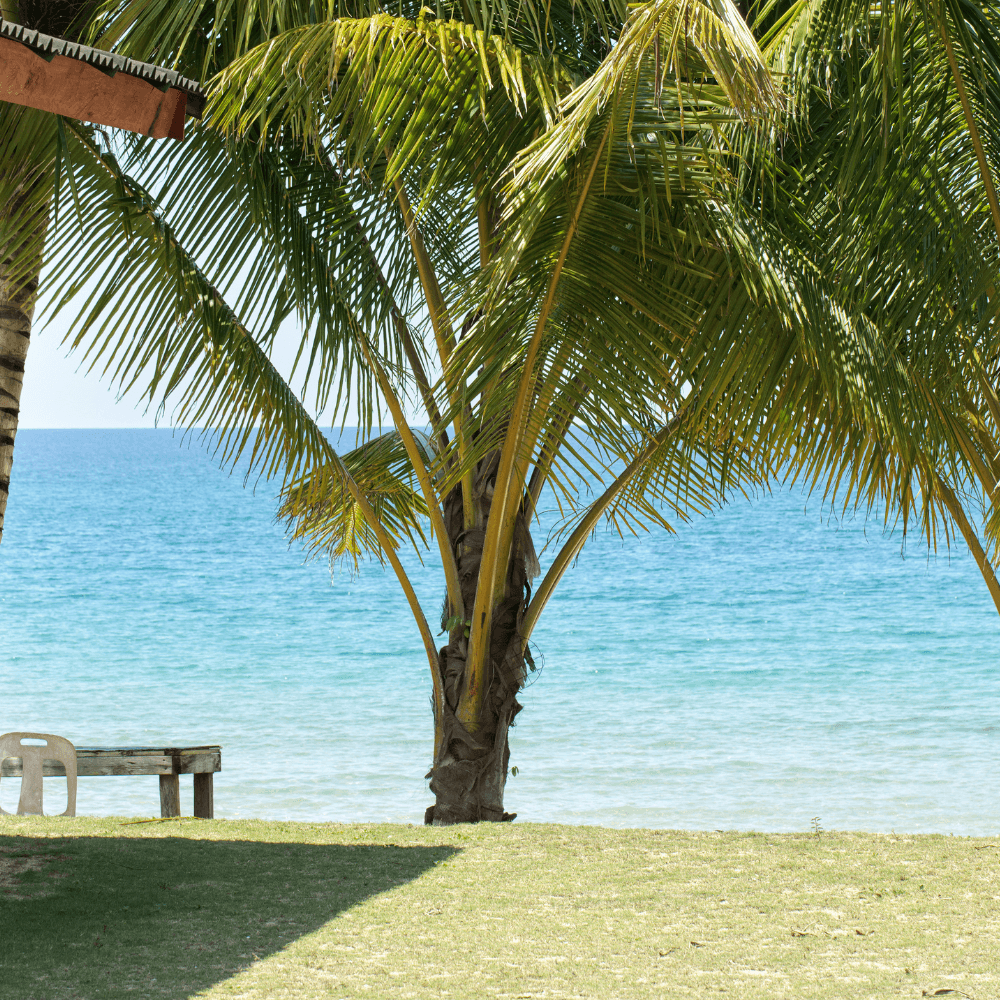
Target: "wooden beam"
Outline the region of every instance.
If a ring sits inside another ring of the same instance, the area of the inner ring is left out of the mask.
[[[210,774],[221,770],[221,746],[207,746],[194,748],[92,747],[77,747],[77,776],[200,774]],[[22,773],[21,757],[6,757],[0,766],[0,777],[20,777]],[[65,776],[65,767],[56,760],[45,760],[43,767],[43,777]]]
[[[0,37],[0,100],[68,116],[72,118],[127,130],[156,138],[183,139],[185,115],[188,104],[188,92],[176,87],[165,87],[125,72],[110,73],[81,59],[62,54],[42,55],[33,48],[13,38]]]

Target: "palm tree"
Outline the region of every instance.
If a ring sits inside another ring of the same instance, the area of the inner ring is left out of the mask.
[[[293,535],[334,559],[372,554],[394,568],[426,648],[434,701],[433,823],[501,819],[517,694],[531,668],[530,634],[559,581],[602,518],[626,531],[687,517],[779,472],[834,491],[845,501],[918,522],[930,541],[966,510],[998,431],[986,389],[995,360],[989,299],[997,261],[974,143],[954,129],[954,105],[929,76],[908,114],[907,143],[880,144],[870,127],[885,120],[872,62],[816,87],[814,73],[774,75],[799,50],[790,24],[803,5],[769,6],[755,23],[763,51],[729,0],[653,0],[631,10],[604,3],[440,8],[317,7],[304,2],[176,5],[127,2],[104,38],[201,78],[217,73],[209,125],[176,151],[135,145],[122,164],[83,133],[67,134],[67,171],[88,211],[88,226],[58,225],[51,242],[64,300],[86,284],[98,288],[79,317],[75,341],[125,386],[144,377],[151,401],[178,396],[180,422],[217,428],[221,457],[285,476],[282,509]],[[266,348],[290,315],[299,320],[304,376],[317,410],[329,404],[370,432],[358,449],[338,457],[302,403],[269,364]],[[445,585],[441,649],[396,552],[429,540],[438,547]],[[529,524],[545,489],[567,514],[562,543],[540,584]],[[859,135],[857,170],[878,166],[893,195],[887,200],[838,180]],[[407,399],[419,399],[431,429],[408,426]],[[861,58],[849,48],[827,53],[831,68]],[[372,428],[383,406],[396,429],[378,437]],[[869,16],[863,48],[881,23]]]
[[[692,407],[660,427],[681,398],[679,359],[664,351],[662,332],[650,343],[648,321],[606,283],[604,298],[631,357],[607,341],[606,319],[569,317],[554,291],[584,260],[573,241],[602,200],[640,219],[642,198],[604,198],[599,161],[632,180],[627,120],[617,116],[587,175],[547,187],[550,214],[567,248],[545,267],[552,290],[526,341],[524,316],[536,313],[523,267],[503,310],[494,307],[506,222],[499,185],[509,161],[560,113],[557,102],[599,66],[623,23],[598,6],[582,20],[569,6],[547,28],[543,18],[505,30],[385,16],[309,23],[310,7],[290,8],[308,29],[400,52],[401,61],[378,59],[383,87],[398,87],[410,60],[431,48],[427,78],[404,95],[403,128],[383,129],[354,147],[339,138],[304,149],[297,123],[242,125],[240,137],[228,142],[206,130],[177,151],[135,148],[129,165],[167,180],[155,197],[105,153],[108,189],[102,202],[99,179],[73,173],[88,205],[88,226],[64,226],[52,239],[54,272],[67,276],[64,298],[86,283],[98,287],[75,340],[126,384],[152,360],[151,396],[182,390],[181,421],[221,427],[223,456],[233,458],[252,437],[264,449],[250,458],[289,476],[286,514],[337,554],[376,553],[393,565],[417,618],[434,680],[436,721],[435,786],[441,802],[453,787],[454,808],[440,807],[438,821],[502,817],[502,789],[507,767],[506,735],[528,654],[518,634],[533,565],[527,509],[504,497],[505,517],[492,518],[498,481],[512,497],[519,476],[535,501],[546,482],[559,482],[559,445],[581,420],[590,426],[581,468],[606,467],[641,444],[646,455],[619,484],[631,483],[636,508],[664,520],[653,505],[658,495],[681,510],[708,505],[733,474],[754,474],[737,449],[729,448],[720,467],[710,416]],[[693,3],[700,48],[682,57],[715,75],[723,85],[683,82],[664,95],[647,128],[674,142],[677,170],[651,167],[675,246],[625,247],[630,261],[610,262],[620,271],[646,257],[649,265],[632,285],[638,302],[659,300],[651,279],[703,281],[725,265],[707,203],[713,184],[726,173],[713,136],[725,121],[770,111],[776,94],[746,29]],[[303,349],[318,383],[317,407],[357,378],[362,422],[370,425],[376,393],[390,410],[398,430],[340,459],[271,369],[249,327],[263,330],[262,342],[292,307],[307,331]],[[402,538],[423,539],[426,516],[439,548],[447,581],[449,645],[441,652],[395,552]],[[176,31],[195,42],[180,48],[177,65],[194,77],[198,58],[212,69],[240,65],[210,41],[233,37],[208,5],[188,8]],[[612,69],[636,94],[644,86],[642,46],[662,49],[671,64],[686,37],[670,38],[685,11],[666,8],[634,23],[637,53]],[[171,45],[156,34],[163,11],[150,9],[149,34],[139,11],[124,41],[162,60]],[[540,364],[556,364],[542,399],[519,385],[525,351]],[[475,623],[476,565],[490,561],[496,599]],[[412,432],[402,416],[407,391],[419,395],[433,426],[430,436]],[[536,447],[549,451],[531,485],[509,456]],[[256,260],[242,300],[228,306],[223,294],[252,251]],[[697,312],[678,299],[656,321],[687,326]],[[415,146],[431,191],[399,172]],[[69,162],[97,154],[97,145],[74,133]],[[437,106],[446,114],[422,136],[419,115]],[[485,335],[480,313],[506,325],[502,339]],[[519,391],[524,422],[513,435],[508,414]],[[465,160],[449,176],[450,146],[466,144]],[[572,187],[578,208],[566,217],[557,200]],[[351,73],[352,101],[369,88],[361,72]],[[421,307],[437,354],[429,356],[420,324]],[[249,40],[260,42],[270,30],[263,16]],[[471,685],[456,660],[475,664]],[[279,33],[269,44],[288,44],[294,31]],[[114,237],[128,226],[128,254]],[[471,115],[470,88],[481,102]],[[322,509],[322,526],[307,512]]]
[[[297,28],[237,61],[220,76],[219,124],[240,135],[257,128],[262,145],[279,132],[332,157],[349,176],[384,158],[382,189],[397,195],[417,262],[440,369],[430,448],[409,436],[389,373],[370,348],[360,347],[397,424],[399,448],[370,455],[365,478],[416,476],[449,583],[442,623],[450,635],[436,662],[423,625],[435,689],[434,821],[502,818],[508,727],[530,661],[527,642],[551,592],[600,518],[663,517],[650,502],[666,503],[679,515],[713,502],[730,484],[765,479],[777,468],[837,487],[845,503],[877,504],[905,521],[915,513],[932,541],[941,509],[969,525],[949,483],[969,483],[983,463],[965,390],[977,346],[992,350],[981,301],[996,274],[996,249],[975,193],[988,185],[969,130],[944,146],[954,131],[954,103],[934,114],[942,75],[929,73],[921,99],[922,130],[882,168],[894,191],[889,208],[941,229],[932,265],[887,226],[885,201],[804,189],[840,167],[830,140],[870,129],[871,109],[852,119],[851,104],[872,68],[818,99],[811,77],[791,78],[797,135],[783,162],[799,157],[814,173],[779,168],[766,110],[777,102],[742,24],[727,4],[653,3],[636,8],[615,32],[616,45],[552,105],[529,57],[553,52],[545,40],[492,33],[470,13],[451,23],[379,16]],[[358,510],[338,479],[320,469],[289,486],[283,509],[298,534],[335,553],[353,544]],[[552,485],[575,518],[565,543],[534,594],[529,520],[545,485]],[[464,202],[448,213],[457,234],[478,234],[461,269],[423,252],[420,208],[447,200]],[[771,64],[793,57],[796,24],[787,15],[767,37]],[[841,233],[871,233],[864,248],[816,240],[817,227],[836,223]],[[588,505],[572,487],[585,475],[602,477],[607,490]],[[912,177],[914,154],[947,171],[945,177]],[[425,68],[437,47],[442,70],[437,82]],[[530,111],[556,120],[544,131]],[[820,133],[820,109],[836,122]],[[892,296],[902,280],[908,301]]]

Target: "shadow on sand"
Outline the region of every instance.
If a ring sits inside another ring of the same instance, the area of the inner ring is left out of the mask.
[[[343,845],[204,840],[175,837],[133,838],[68,837],[48,840],[0,835],[0,993],[11,1000],[115,1000],[126,997],[185,998],[206,989],[315,930],[355,904],[414,879],[457,851],[452,847]]]

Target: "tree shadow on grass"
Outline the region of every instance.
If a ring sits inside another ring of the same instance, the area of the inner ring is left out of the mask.
[[[115,1000],[126,997],[189,998],[315,930],[340,913],[367,898],[410,881],[457,851],[447,846],[328,845],[160,838],[70,837],[51,839],[0,836],[0,995],[6,1000]]]

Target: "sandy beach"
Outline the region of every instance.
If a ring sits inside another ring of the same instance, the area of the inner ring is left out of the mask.
[[[0,974],[4,995],[21,1000],[111,1000],[132,995],[155,998],[480,998],[648,998],[718,995],[760,998],[996,997],[1000,992],[1000,839],[813,831],[785,834],[629,830],[516,823],[442,828],[235,821],[4,817],[0,819]]]

